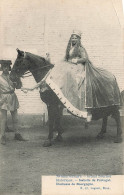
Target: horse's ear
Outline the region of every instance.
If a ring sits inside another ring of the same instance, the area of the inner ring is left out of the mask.
[[[21,54],[21,52],[18,48],[16,49],[18,54]]]
[[[17,51],[19,56],[24,56],[24,52],[20,50],[18,48],[16,49]]]
[[[16,48],[17,52],[19,51],[18,47],[17,50]]]

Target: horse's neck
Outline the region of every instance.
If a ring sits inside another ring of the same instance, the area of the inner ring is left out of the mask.
[[[37,83],[42,79],[42,76],[41,78],[39,73],[39,76],[37,72],[35,72],[31,71],[32,74],[34,78]]]
[[[27,61],[29,69],[29,70],[32,74],[34,78],[36,81],[36,82],[40,82],[51,68],[54,66],[48,62],[48,61],[43,58],[39,56],[28,53],[27,54],[27,58],[25,58],[29,61]]]
[[[37,83],[41,81],[47,73],[48,71],[48,69],[46,68],[41,69],[43,68],[41,67],[37,66],[39,67],[35,67],[35,69],[33,68],[30,69],[30,71],[32,74],[34,78]]]

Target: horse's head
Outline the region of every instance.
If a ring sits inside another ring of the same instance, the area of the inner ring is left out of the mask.
[[[49,70],[49,69],[53,67],[53,65],[48,62],[48,61],[41,57],[34,54],[32,54],[27,52],[23,53],[25,52],[19,50],[18,48],[17,50],[18,54],[12,69],[11,74],[10,76],[14,79],[18,77],[23,77],[26,72],[29,71],[31,72],[37,82],[39,82],[45,75]]]
[[[15,86],[18,90],[19,89],[23,86],[22,85],[20,77],[27,71],[27,68],[24,62],[24,52],[19,50],[20,49],[17,49],[18,55],[17,54],[17,59],[16,59],[10,74],[10,79],[11,79],[14,84],[15,82]]]
[[[24,73],[28,70],[28,64],[24,61],[26,61],[24,54],[24,52],[19,50],[20,49],[17,49],[18,55],[17,54],[17,59],[16,59],[12,69],[11,72],[10,76],[14,78],[15,77],[22,77]]]

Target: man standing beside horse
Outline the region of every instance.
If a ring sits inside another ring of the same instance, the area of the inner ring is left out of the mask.
[[[0,125],[1,133],[1,144],[5,145],[6,143],[6,138],[5,133],[7,122],[7,111],[10,111],[12,117],[13,129],[15,133],[15,139],[20,141],[24,141],[24,140],[18,130],[18,126],[17,125],[18,121],[17,117],[18,119],[17,109],[19,108],[19,104],[18,99],[15,93],[15,88],[17,88],[21,86],[16,86],[20,84],[14,83],[10,80],[9,73],[10,69],[11,71],[11,67],[10,65],[12,64],[10,60],[1,60],[0,62],[1,66],[1,70],[3,71],[1,75],[0,76],[0,107],[1,121]]]

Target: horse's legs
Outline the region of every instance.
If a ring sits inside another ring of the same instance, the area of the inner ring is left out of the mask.
[[[84,123],[85,129],[88,129],[89,124],[88,123],[86,120]]]
[[[49,132],[48,139],[50,139],[50,141],[53,137],[54,124],[55,120],[55,114],[53,105],[49,105],[48,108],[48,112],[49,126]]]
[[[106,116],[103,117],[103,118],[101,131],[100,132],[97,136],[97,138],[103,138],[103,137],[106,132],[107,125],[107,121],[108,117]]]
[[[54,109],[55,111],[54,106],[55,105],[50,104],[48,106],[47,104],[48,114],[49,130],[49,133],[47,141],[46,139],[43,145],[45,147],[51,146],[52,145],[51,141],[53,137],[53,129],[55,120],[55,116]]]
[[[61,105],[57,105],[56,107],[55,120],[55,129],[58,133],[57,138],[56,136],[56,140],[61,141],[62,141],[62,134],[63,132],[61,124],[61,120],[63,112],[63,107]]]
[[[121,124],[120,118],[120,114],[119,110],[116,110],[113,115],[114,118],[116,122],[117,126],[117,136],[114,142],[116,143],[120,143],[122,140],[122,135],[121,137],[122,133]]]

